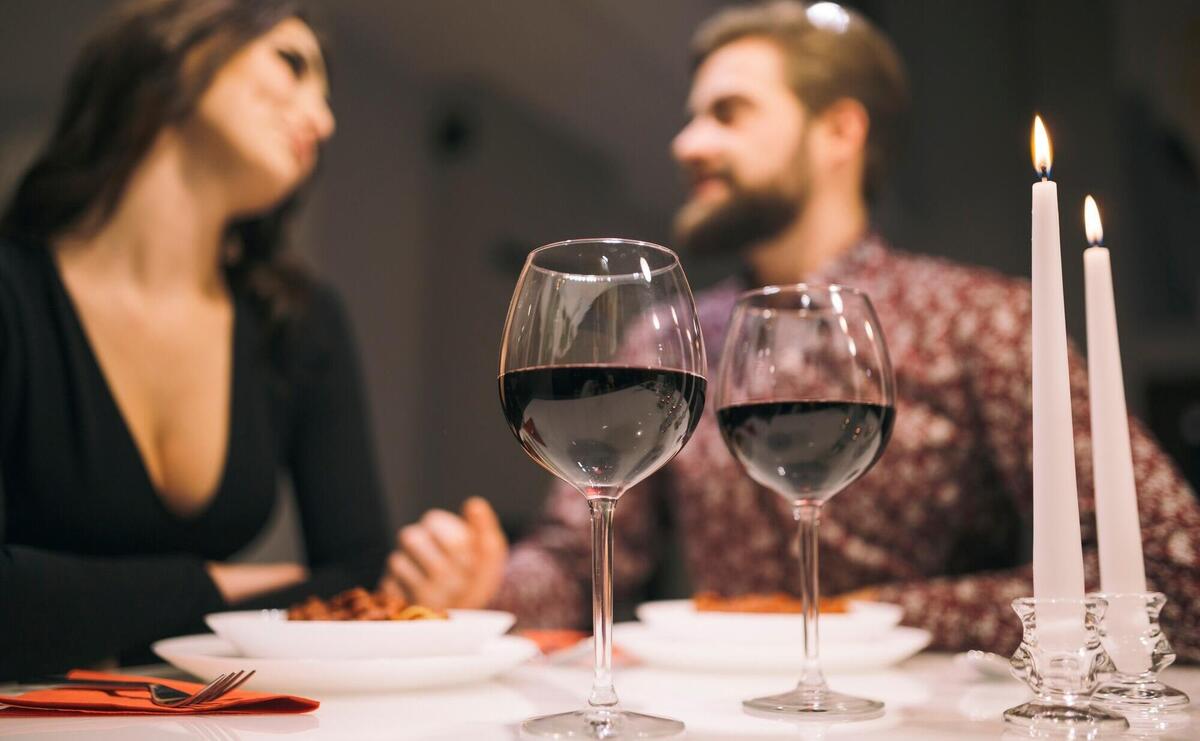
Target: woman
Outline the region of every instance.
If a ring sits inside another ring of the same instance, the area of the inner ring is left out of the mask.
[[[319,146],[334,132],[321,45],[293,4],[284,0],[147,0],[130,5],[87,45],[72,74],[60,120],[45,150],[26,173],[0,222],[0,669],[0,679],[57,671],[118,656],[161,637],[202,629],[201,616],[235,604],[280,606],[311,594],[325,595],[378,580],[389,545],[353,340],[339,302],[283,257],[283,228],[298,191],[315,169]],[[289,474],[300,507],[308,564],[225,564],[262,529],[273,507],[279,472]]]

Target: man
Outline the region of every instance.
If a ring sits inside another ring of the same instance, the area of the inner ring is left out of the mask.
[[[893,250],[870,231],[869,207],[898,140],[908,97],[902,67],[889,42],[862,18],[831,3],[776,2],[723,11],[699,29],[694,42],[694,76],[688,104],[692,119],[674,140],[673,153],[690,180],[691,194],[677,217],[678,243],[686,249],[736,251],[746,262],[749,276],[732,278],[696,298],[713,369],[737,293],[758,284],[834,281],[864,290],[872,297],[886,334],[897,377],[897,418],[889,447],[874,469],[834,499],[823,513],[820,556],[823,592],[835,594],[858,590],[905,607],[905,622],[932,630],[935,648],[1012,650],[1021,634],[1010,600],[1032,594],[1028,539],[1032,514],[1030,337],[1030,295],[1026,282]],[[713,410],[708,408],[691,442],[666,468],[623,498],[616,513],[615,585],[619,593],[632,594],[651,575],[667,526],[679,535],[694,588],[732,594],[796,590],[799,580],[790,502],[748,480],[721,440]],[[1200,660],[1200,507],[1171,463],[1136,422],[1131,428],[1148,580],[1171,598],[1163,620],[1180,655]],[[525,625],[581,625],[586,621],[589,569],[588,509],[580,494],[562,485],[551,494],[541,528],[513,548],[494,604],[517,612]],[[447,584],[473,585],[494,578],[495,568],[469,559],[467,547],[441,548],[432,527],[417,526],[404,534],[394,574],[412,596],[455,603]],[[1081,520],[1091,588],[1097,583],[1086,372],[1076,353],[1071,368]]]

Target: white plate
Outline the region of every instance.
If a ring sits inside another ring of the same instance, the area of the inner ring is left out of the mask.
[[[255,675],[243,688],[252,690],[297,693],[362,693],[431,688],[485,680],[517,666],[539,653],[533,641],[511,636],[501,636],[486,643],[478,653],[455,656],[351,660],[250,658],[241,656],[233,644],[215,635],[201,634],[161,640],[151,646],[156,654],[176,667],[208,681],[223,673],[239,670],[255,670]]]
[[[803,619],[800,614],[788,613],[701,612],[696,610],[691,599],[646,602],[635,610],[639,620],[659,632],[692,641],[719,641],[724,643],[781,645],[801,640],[803,636]],[[824,614],[820,618],[820,632],[822,639],[867,641],[885,634],[899,624],[903,611],[900,606],[887,603],[851,601],[848,612]]]
[[[213,631],[236,646],[242,655],[264,658],[360,659],[463,655],[477,652],[484,643],[505,633],[513,625],[514,617],[511,613],[485,610],[450,610],[447,620],[379,621],[289,621],[282,609],[215,613],[204,618]]]
[[[648,664],[676,669],[729,672],[777,672],[799,675],[803,660],[802,637],[797,635],[777,644],[725,643],[712,640],[700,641],[679,637],[645,625],[631,622],[614,626],[614,643]],[[929,632],[918,628],[897,627],[869,641],[843,641],[833,640],[824,635],[823,620],[821,627],[820,656],[822,668],[828,672],[854,672],[887,667],[912,656],[927,646],[932,638]]]

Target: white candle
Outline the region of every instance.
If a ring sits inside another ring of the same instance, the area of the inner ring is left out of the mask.
[[[1034,123],[1034,166],[1043,178],[1032,187],[1032,299],[1033,475],[1034,523],[1033,542],[1034,596],[1041,599],[1082,599],[1084,592],[1083,564],[1074,457],[1073,427],[1069,384],[1056,183],[1050,180],[1051,153],[1049,139],[1039,116]]]
[[[1149,625],[1144,599],[1136,595],[1146,590],[1141,537],[1119,348],[1109,250],[1100,246],[1104,238],[1096,202],[1089,195],[1085,202],[1085,229],[1090,246],[1084,253],[1090,398],[1094,485],[1102,591],[1109,601],[1105,617],[1105,648],[1120,672],[1138,675],[1151,667],[1152,651],[1142,640]]]
[[[1088,195],[1085,205],[1085,223],[1089,247],[1084,253],[1090,405],[1096,514],[1098,530],[1101,591],[1108,593],[1129,593],[1146,591],[1141,537],[1118,337],[1109,250],[1101,245],[1103,234],[1096,202]]]

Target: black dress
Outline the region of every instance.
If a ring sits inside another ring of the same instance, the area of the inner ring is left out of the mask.
[[[228,608],[205,569],[205,561],[226,559],[260,533],[274,505],[282,475],[290,476],[300,512],[311,581],[252,601],[245,606],[284,606],[309,594],[327,595],[355,585],[374,586],[390,545],[367,420],[356,348],[340,303],[330,291],[317,288],[271,364],[264,347],[264,323],[242,295],[234,295],[233,365],[227,452],[218,488],[207,507],[193,516],[181,517],[164,506],[107,384],[48,248],[0,242],[0,663],[0,680],[54,672],[136,650],[159,638],[203,630],[202,615]]]

